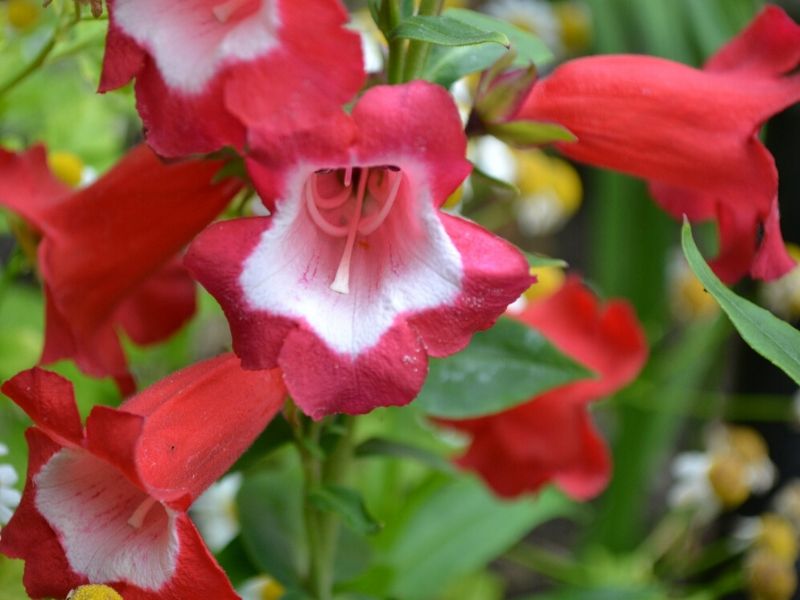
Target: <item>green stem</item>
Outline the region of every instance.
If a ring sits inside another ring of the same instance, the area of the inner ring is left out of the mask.
[[[323,541],[321,537],[320,516],[319,512],[309,499],[312,491],[319,487],[321,480],[321,469],[320,460],[310,448],[318,446],[322,422],[311,422],[307,436],[302,429],[303,425],[302,421],[298,421],[299,431],[295,429],[295,435],[301,459],[304,478],[304,515],[309,557],[307,581],[306,582],[308,590],[314,597],[320,600],[327,600],[331,598],[330,587],[326,585],[326,578],[322,561],[322,551]]]
[[[309,566],[306,582],[306,587],[309,593],[318,600],[331,600],[334,580],[334,563],[340,523],[338,517],[330,511],[323,511],[311,502],[310,497],[314,491],[325,485],[335,485],[343,483],[346,478],[353,455],[354,421],[353,417],[346,417],[344,421],[344,432],[327,456],[319,455],[318,449],[324,422],[311,422],[307,434],[304,430],[303,420],[295,419],[294,429],[296,444],[301,457],[304,479],[304,515],[308,547]]]
[[[402,79],[404,81],[410,81],[416,78],[423,70],[426,62],[430,47],[429,43],[417,40],[413,40],[409,42],[404,65]],[[441,13],[444,4],[443,0],[421,0],[417,14],[420,15],[437,15]]]
[[[77,9],[73,18],[65,19],[65,13],[59,14],[59,21],[53,30],[50,36],[39,51],[34,58],[9,80],[4,83],[0,84],[0,98],[31,75],[43,65],[56,45],[59,39],[64,32],[80,21],[80,15],[79,6],[76,2]]]
[[[26,65],[15,75],[11,79],[0,86],[0,97],[31,75],[40,67],[41,67],[56,44],[57,38],[60,33],[60,28],[56,27],[51,36],[43,46],[31,62]]]
[[[554,581],[567,584],[578,585],[585,583],[581,567],[568,559],[537,547],[523,543],[512,548],[504,554],[503,558],[536,572]]]
[[[389,39],[389,49],[387,73],[388,83],[392,84],[401,83],[403,76],[403,69],[404,53],[406,45],[404,39]],[[400,23],[401,18],[398,0],[387,0],[390,13],[390,20],[389,32],[393,31],[396,26]]]

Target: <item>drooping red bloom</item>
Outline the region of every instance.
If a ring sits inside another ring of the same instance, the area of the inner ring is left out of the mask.
[[[243,149],[249,128],[279,126],[306,108],[319,111],[328,105],[337,108],[359,90],[364,78],[359,35],[344,28],[348,15],[339,0],[234,0],[109,0],[110,24],[100,91],[117,88],[136,78],[137,107],[146,128],[148,141],[161,155],[174,156],[210,152],[227,145]]]
[[[554,483],[576,499],[588,499],[604,489],[610,477],[611,465],[606,445],[594,426],[588,411],[588,403],[613,393],[635,378],[646,360],[647,348],[644,335],[631,307],[623,301],[611,301],[602,307],[597,299],[577,278],[570,278],[556,294],[531,304],[521,313],[514,316],[537,330],[562,352],[595,373],[597,378],[573,382],[545,393],[509,410],[484,417],[462,420],[440,420],[444,425],[469,433],[471,441],[466,453],[456,461],[463,467],[477,472],[498,495],[509,497],[536,491],[548,483]]]
[[[212,182],[222,163],[211,161],[194,161],[165,165],[145,145],[135,148],[104,176],[87,188],[75,192],[61,183],[48,171],[44,147],[38,146],[18,155],[0,149],[0,204],[18,213],[43,236],[38,249],[38,266],[44,283],[46,299],[46,328],[42,364],[69,357],[75,360],[81,370],[95,377],[114,376],[125,394],[135,389],[117,333],[122,330],[137,344],[150,344],[167,338],[189,319],[196,308],[194,283],[176,257],[183,247],[224,208],[240,187],[235,181]]]
[[[772,157],[757,137],[760,128],[769,117],[800,100],[800,75],[793,72],[800,63],[800,28],[779,7],[769,6],[740,34],[713,56],[702,71],[656,57],[621,55],[595,56],[566,62],[534,87],[516,117],[563,124],[579,138],[575,143],[558,145],[560,150],[573,159],[646,178],[659,205],[679,219],[684,213],[692,220],[717,220],[720,236],[720,252],[711,265],[722,279],[732,283],[748,273],[760,279],[773,279],[787,272],[795,264],[785,251],[779,226],[777,172]]]
[[[249,166],[260,196],[268,200],[275,216],[228,221],[211,226],[191,245],[185,261],[198,280],[220,301],[231,325],[234,348],[246,368],[282,368],[289,391],[302,410],[314,418],[337,412],[356,414],[381,406],[406,404],[416,396],[427,374],[427,356],[444,356],[462,349],[475,331],[486,328],[531,284],[526,260],[513,246],[466,220],[442,213],[439,208],[471,170],[465,158],[466,141],[455,105],[445,90],[422,81],[400,86],[380,86],[370,89],[358,102],[349,116],[343,114],[316,132],[303,130],[290,137],[261,139]]]
[[[126,401],[120,408],[94,407],[83,429],[69,382],[56,374],[36,368],[23,372],[4,384],[1,390],[26,411],[35,423],[26,433],[30,451],[27,482],[19,508],[1,534],[0,553],[26,560],[24,583],[30,596],[63,598],[73,588],[90,582],[112,585],[128,600],[183,600],[200,596],[218,599],[239,598],[204,544],[186,512],[196,497],[234,463],[281,407],[286,393],[278,371],[243,371],[236,356],[228,354],[183,369]]]

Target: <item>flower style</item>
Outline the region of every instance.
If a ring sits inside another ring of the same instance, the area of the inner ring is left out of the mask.
[[[337,412],[359,414],[380,406],[407,404],[416,396],[427,374],[427,356],[445,356],[464,348],[473,332],[488,327],[531,282],[526,261],[514,247],[468,221],[439,212],[440,206],[471,170],[465,157],[466,141],[454,102],[443,89],[423,81],[404,85],[373,87],[360,99],[349,116],[342,114],[310,138],[307,131],[286,139],[263,138],[249,166],[260,196],[271,201],[272,217],[243,219],[218,223],[201,234],[190,247],[185,262],[194,275],[221,303],[231,325],[235,350],[246,368],[270,368],[280,364],[290,393],[301,409],[315,419]]]
[[[531,304],[515,317],[537,330],[562,352],[597,373],[597,378],[573,382],[545,393],[509,410],[484,417],[462,420],[440,420],[442,424],[469,433],[471,442],[465,454],[456,460],[460,466],[477,472],[498,495],[509,497],[536,491],[551,481],[577,500],[591,498],[604,489],[610,477],[611,464],[605,444],[593,425],[587,409],[588,403],[616,391],[635,378],[646,360],[647,348],[644,335],[630,306],[622,301],[612,301],[604,306],[575,278],[570,278],[556,294]]]
[[[89,187],[75,192],[58,181],[47,168],[44,148],[38,145],[19,155],[0,149],[0,203],[21,215],[43,238],[38,248],[38,266],[44,282],[47,305],[45,343],[41,363],[47,363],[64,358],[74,358],[81,370],[95,377],[114,376],[124,394],[136,388],[129,374],[117,331],[122,330],[137,344],[151,344],[167,338],[186,322],[195,311],[195,285],[175,255],[225,207],[241,186],[231,179],[217,184],[213,180],[222,163],[212,161],[194,161],[165,165],[144,145],[132,150],[115,168]]]
[[[276,371],[244,371],[233,354],[226,354],[179,371],[125,402],[120,408],[94,407],[83,429],[70,383],[56,374],[36,368],[23,372],[4,384],[1,390],[26,411],[36,425],[25,432],[30,450],[28,477],[20,506],[0,538],[0,552],[26,561],[24,584],[31,597],[64,597],[72,589],[89,582],[112,585],[126,600],[186,600],[202,590],[204,596],[217,599],[238,598],[224,574],[202,542],[186,511],[195,498],[230,467],[281,407],[286,391]]]
[[[359,34],[342,28],[348,17],[339,0],[212,0],[109,0],[110,25],[100,86],[101,92],[122,86],[135,77],[137,103],[151,146],[162,155],[174,156],[210,152],[226,145],[243,148],[250,126],[278,125],[294,117],[303,104],[318,110],[324,105],[338,108],[359,89],[364,79]]]
[[[784,249],[779,225],[777,174],[773,158],[757,137],[760,126],[772,115],[800,100],[800,77],[794,71],[800,62],[800,28],[779,8],[770,5],[749,26],[708,61],[702,71],[675,62],[647,56],[614,55],[589,57],[567,62],[533,87],[516,118],[560,122],[579,138],[577,142],[558,145],[566,155],[577,160],[647,178],[656,201],[678,219],[685,213],[691,220],[717,219],[720,236],[720,251],[712,266],[721,279],[732,283],[748,273],[760,279],[775,279],[790,270],[794,264]]]

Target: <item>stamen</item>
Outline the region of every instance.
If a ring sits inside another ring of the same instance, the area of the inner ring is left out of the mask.
[[[311,188],[310,182],[305,188],[305,194],[307,207],[313,222],[324,232],[334,237],[343,237],[348,235],[348,228],[343,226],[336,226],[327,221],[320,212],[315,200],[314,193]]]
[[[217,20],[221,23],[226,23],[235,12],[250,0],[228,0],[228,1],[213,7],[212,11]]]
[[[352,179],[352,176],[353,170],[352,166],[350,166],[345,169],[344,182],[345,187],[350,187]]]
[[[328,198],[322,196],[319,190],[319,178],[314,176],[314,187],[313,192],[315,204],[320,208],[325,209],[332,209],[337,208],[345,203],[350,198],[352,191],[349,186],[344,188],[340,193]]]
[[[368,235],[377,230],[387,217],[398,195],[400,185],[402,181],[402,173],[398,172],[393,174],[393,179],[389,193],[379,212],[361,221],[358,228],[359,232],[363,235]],[[386,171],[386,175],[388,176],[389,171]]]
[[[362,168],[360,176],[355,209],[349,225],[345,249],[336,273],[335,278],[330,288],[339,293],[345,294],[349,293],[349,284],[350,266],[353,248],[357,233],[369,174],[369,168]]]
[[[132,528],[140,529],[148,513],[156,502],[155,498],[148,496],[137,508],[127,522]]]

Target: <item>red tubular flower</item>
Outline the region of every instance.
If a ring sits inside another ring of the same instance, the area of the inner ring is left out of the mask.
[[[94,407],[83,429],[70,382],[55,374],[35,368],[24,372],[4,384],[1,390],[27,412],[35,424],[26,434],[30,450],[28,474],[22,500],[10,523],[1,531],[0,552],[26,561],[24,584],[30,596],[63,598],[73,588],[86,583],[109,583],[128,600],[184,600],[197,597],[238,599],[225,575],[206,548],[186,512],[193,500],[232,465],[281,407],[286,393],[278,371],[244,371],[231,353],[180,370],[124,403],[120,408]]]
[[[240,186],[232,181],[212,183],[222,163],[209,161],[192,161],[165,166],[145,145],[133,150],[107,174],[85,190],[73,191],[56,180],[47,167],[44,147],[38,146],[18,155],[0,149],[0,204],[18,213],[44,236],[38,248],[38,264],[44,283],[47,303],[45,341],[41,362],[45,363],[72,357],[83,371],[95,377],[114,376],[124,394],[134,390],[117,332],[121,329],[136,343],[147,344],[163,340],[184,324],[195,311],[195,285],[175,255],[226,206]]]
[[[732,283],[748,273],[757,278],[773,279],[787,272],[795,264],[787,254],[780,233],[777,196],[777,173],[773,159],[756,135],[767,118],[800,100],[800,74],[791,74],[800,63],[800,28],[779,7],[769,6],[741,33],[710,59],[702,71],[656,57],[617,55],[589,57],[567,62],[534,86],[517,116],[526,119],[560,122],[578,137],[578,142],[558,146],[570,158],[646,178],[659,205],[679,219],[685,212],[691,220],[717,219],[720,236],[720,253],[712,264],[719,277]]]
[[[231,325],[234,347],[246,368],[270,368],[280,364],[291,395],[304,412],[317,419],[334,412],[365,413],[378,406],[403,405],[415,398],[427,374],[427,355],[444,356],[462,349],[476,330],[487,328],[531,282],[526,261],[515,248],[470,222],[438,211],[440,206],[468,174],[471,166],[465,159],[466,141],[455,105],[445,90],[422,81],[400,86],[381,86],[370,89],[359,101],[349,117],[343,114],[324,131],[298,133],[294,138],[260,140],[263,153],[249,165],[261,198],[274,198],[272,217],[242,219],[215,224],[198,237],[189,249],[185,263],[201,283],[220,301]]]
[[[359,35],[343,28],[348,14],[337,0],[173,0],[109,0],[110,24],[100,91],[116,88],[136,78],[137,106],[147,131],[149,143],[162,155],[174,156],[210,152],[226,145],[243,148],[249,127],[286,121],[304,104],[319,110],[324,105],[338,106],[349,100],[362,85],[364,77]]]
[[[471,435],[470,447],[457,462],[464,468],[476,471],[498,495],[509,497],[535,491],[551,481],[577,499],[589,499],[604,489],[610,477],[611,464],[605,444],[592,423],[587,407],[588,403],[614,392],[635,378],[646,360],[647,350],[645,338],[632,309],[626,302],[613,301],[601,307],[596,297],[575,278],[570,278],[556,294],[532,304],[516,317],[539,331],[561,351],[597,374],[597,378],[577,381],[545,393],[509,410],[489,416],[464,420],[440,420],[443,424]]]

